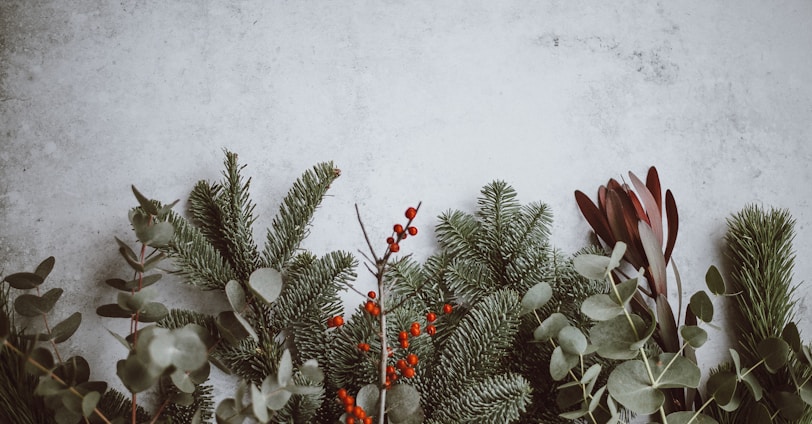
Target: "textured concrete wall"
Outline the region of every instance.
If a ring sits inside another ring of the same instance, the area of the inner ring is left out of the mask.
[[[111,364],[124,355],[101,327],[120,328],[93,315],[95,305],[112,301],[114,293],[100,284],[103,279],[125,274],[112,236],[132,240],[125,214],[134,203],[129,184],[163,201],[186,197],[195,180],[219,178],[224,147],[239,153],[253,181],[260,239],[290,182],[317,161],[334,160],[344,172],[318,215],[308,246],[318,252],[363,247],[352,204],[359,203],[371,232],[382,239],[405,207],[423,199],[422,234],[403,249],[424,257],[431,249],[432,217],[449,208],[472,210],[480,187],[497,177],[515,185],[523,201],[548,201],[555,213],[553,243],[570,252],[586,243],[588,230],[573,201],[573,189],[592,191],[608,179],[658,166],[664,185],[673,189],[682,216],[676,255],[688,293],[701,285],[706,267],[718,263],[725,218],[749,202],[788,208],[797,219],[798,283],[812,275],[812,218],[810,214],[812,83],[812,4],[808,1],[517,1],[185,1],[1,0],[0,5],[0,265],[3,274],[30,268],[49,254],[58,257],[52,280],[67,286],[60,315],[78,309],[86,313],[82,331],[67,347],[90,358],[96,378],[115,379]],[[205,296],[190,304],[183,289],[175,286],[167,304],[217,310]],[[812,337],[808,287],[802,284],[800,309],[807,340]]]

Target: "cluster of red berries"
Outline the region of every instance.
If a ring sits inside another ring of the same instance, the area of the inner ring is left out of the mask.
[[[393,253],[397,253],[400,249],[399,242],[404,239],[409,235],[413,236],[417,235],[418,231],[416,227],[410,225],[411,221],[415,218],[417,211],[414,207],[409,207],[405,212],[405,216],[409,221],[405,228],[400,224],[395,224],[393,227],[394,236],[388,237],[386,241],[389,246],[389,250]]]
[[[368,313],[375,317],[379,316],[381,311],[380,307],[374,299],[378,296],[374,291],[369,291],[367,295],[369,299],[365,302],[364,308]]]
[[[416,374],[415,368],[419,361],[418,355],[411,353],[403,359],[399,359],[394,366],[390,365],[386,367],[386,379],[385,386],[388,390],[394,381],[399,377],[399,375],[405,378],[413,378]]]
[[[327,323],[328,328],[339,327],[343,325],[344,323],[344,318],[341,316],[334,316],[336,317],[332,317],[328,318]]]
[[[337,391],[338,400],[344,405],[346,416],[346,424],[373,424],[373,417],[367,415],[363,408],[355,404],[355,398],[347,393],[347,389],[342,388]]]

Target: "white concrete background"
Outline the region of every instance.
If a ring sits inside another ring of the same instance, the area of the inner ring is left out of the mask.
[[[680,234],[675,253],[689,294],[702,285],[707,266],[719,263],[726,218],[749,202],[789,209],[797,220],[796,250],[801,322],[807,340],[812,339],[810,292],[804,281],[812,274],[812,218],[810,214],[812,83],[812,4],[808,0],[655,2],[631,0],[609,2],[555,1],[184,1],[0,0],[0,274],[29,270],[50,254],[58,261],[49,283],[67,288],[58,316],[78,309],[84,313],[83,329],[63,349],[89,357],[96,379],[116,380],[112,363],[125,354],[101,326],[125,332],[125,326],[95,318],[94,307],[114,300],[114,291],[103,286],[103,279],[127,275],[112,236],[133,240],[125,214],[134,203],[129,185],[164,201],[186,197],[196,180],[219,178],[224,147],[238,152],[252,181],[258,215],[257,240],[295,177],[318,161],[333,160],[344,171],[316,218],[307,246],[317,252],[364,247],[352,205],[358,202],[372,235],[382,240],[406,207],[422,199],[421,236],[406,242],[403,250],[424,257],[431,252],[434,217],[448,208],[472,211],[481,185],[502,178],[518,189],[521,200],[549,202],[556,216],[552,241],[567,252],[585,245],[589,231],[571,195],[577,188],[591,193],[609,178],[658,166],[664,186],[673,189],[680,211]],[[204,296],[190,302],[187,289],[170,284],[166,304],[216,310],[223,307]],[[722,334],[711,332],[715,344],[704,349],[707,364],[714,364],[723,352]]]

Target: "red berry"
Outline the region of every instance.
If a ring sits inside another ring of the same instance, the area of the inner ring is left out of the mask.
[[[386,240],[387,244],[391,245],[391,244],[395,243],[395,239],[392,237],[388,237]]]
[[[412,378],[415,376],[415,372],[414,368],[407,367],[401,371],[402,375],[406,378]]]
[[[344,320],[342,316],[338,316],[334,317],[334,324],[336,327],[341,326],[344,324]]]
[[[386,367],[386,373],[389,374],[394,374],[396,371],[395,367],[391,365],[390,365]]]
[[[405,331],[401,331],[398,336],[398,340],[400,341],[407,340],[408,338],[408,333]]]
[[[355,424],[355,420],[354,417],[350,416],[349,415],[346,419],[346,424]]]
[[[415,227],[409,227],[408,229],[408,233],[413,236],[414,236],[418,233],[418,229]]]
[[[448,314],[452,313],[453,308],[452,305],[448,304],[444,304],[443,308],[443,312],[446,314]]]
[[[337,392],[337,394],[338,398],[342,400],[348,396],[348,393],[346,389],[342,388],[340,388]]]
[[[397,253],[399,250],[400,249],[398,244],[396,243],[391,243],[389,247],[391,252],[393,253]]]
[[[434,322],[437,318],[436,314],[432,312],[429,312],[426,316],[428,322]]]
[[[370,345],[362,342],[358,344],[358,348],[362,351],[367,352],[370,350]]]
[[[363,424],[373,424],[373,417],[366,417],[364,418],[363,419]]]
[[[406,357],[406,361],[409,365],[414,366],[419,362],[419,359],[417,355],[413,353],[411,353]]]
[[[419,336],[421,331],[419,327],[416,327],[414,326],[410,328],[410,334],[415,337]]]
[[[393,230],[396,234],[400,235],[404,230],[402,225],[400,224],[396,224],[393,226]]]
[[[351,406],[355,404],[355,398],[352,396],[348,395],[343,399],[342,400],[345,406]]]
[[[417,211],[414,207],[409,207],[405,212],[405,217],[410,220],[414,219],[416,215]]]
[[[407,362],[403,359],[399,359],[396,363],[396,367],[401,370],[402,370],[408,367],[408,366]]]
[[[403,340],[400,342],[400,346],[405,349],[407,349],[409,346],[409,341],[407,340]]]
[[[380,315],[380,308],[378,305],[374,305],[374,306],[371,312],[370,313],[371,315],[376,317]]]
[[[426,333],[431,336],[434,336],[436,333],[436,327],[433,325],[428,325],[426,328]]]
[[[374,302],[370,300],[369,300],[365,303],[364,308],[368,313],[372,313],[373,310],[375,306],[376,306]]]
[[[359,406],[355,406],[353,413],[354,416],[355,414],[355,417],[361,419],[366,418],[366,414],[363,408]]]
[[[334,317],[331,317],[327,319],[327,326],[330,328],[335,327],[335,321]]]
[[[345,408],[345,412],[348,414],[352,414],[354,410],[354,406],[352,405],[346,405]]]
[[[369,291],[368,293],[368,297],[371,299],[375,299],[377,295],[375,291]]]

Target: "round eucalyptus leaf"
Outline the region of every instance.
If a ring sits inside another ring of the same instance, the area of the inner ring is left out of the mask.
[[[708,336],[707,332],[703,329],[697,326],[682,326],[680,329],[680,334],[687,344],[694,348],[698,348],[702,346],[707,340]]]
[[[663,404],[665,397],[661,391],[653,387],[649,379],[645,364],[639,360],[629,360],[618,365],[610,374],[607,381],[607,388],[613,398],[633,412],[646,415],[651,414],[658,410]]]
[[[292,377],[293,369],[293,364],[291,354],[287,348],[282,354],[279,365],[277,373],[278,383],[280,387],[286,387]]]
[[[55,259],[52,255],[41,262],[37,267],[34,273],[41,277],[44,281],[53,269],[55,263]]]
[[[61,378],[64,381],[73,386],[88,382],[90,375],[90,366],[86,359],[81,356],[74,356],[60,363],[54,370],[54,374]]]
[[[689,306],[696,317],[705,322],[708,323],[712,321],[714,313],[714,307],[709,297],[705,291],[697,291],[690,299]]]
[[[195,370],[201,367],[206,363],[207,355],[205,346],[196,334],[192,330],[176,329],[167,334],[156,335],[150,343],[149,348],[150,358],[158,364],[164,367],[172,365],[181,370],[186,371],[190,371]]]
[[[195,385],[187,372],[180,369],[175,369],[175,371],[170,374],[170,378],[175,387],[182,392],[189,394],[193,393],[195,389]]]
[[[167,246],[171,241],[174,235],[174,228],[171,223],[165,221],[155,223],[142,228],[142,231],[138,231],[139,227],[136,227],[136,234],[141,242],[151,247],[158,248]]]
[[[27,361],[25,364],[25,369],[29,374],[40,376],[48,374],[48,372],[53,369],[54,365],[54,359],[50,350],[43,347],[37,347],[30,353],[29,358],[48,370],[49,371],[45,371]]]
[[[708,394],[713,397],[720,406],[726,405],[732,402],[737,388],[737,376],[733,373],[729,371],[720,371],[710,375],[708,379],[706,386]]]
[[[538,341],[545,341],[554,337],[559,333],[562,328],[570,325],[566,316],[558,312],[555,312],[545,319],[534,331],[534,339]]]
[[[84,395],[81,404],[82,415],[86,418],[93,414],[98,403],[101,398],[100,392],[90,392]]]
[[[713,265],[711,265],[706,273],[705,277],[707,286],[711,293],[717,295],[721,295],[725,294],[726,290],[724,281],[721,274],[717,268]]]
[[[582,384],[588,384],[597,379],[602,369],[601,365],[596,363],[590,366],[587,370],[582,376],[580,382]]]
[[[227,342],[233,345],[239,344],[241,340],[247,337],[251,337],[256,341],[258,337],[252,326],[241,316],[232,311],[222,311],[215,319],[215,323],[221,335],[225,338]]]
[[[380,389],[374,384],[367,384],[359,390],[356,396],[356,404],[368,412],[377,411],[378,403],[380,396]]]
[[[638,287],[638,278],[632,278],[620,283],[615,286],[617,293],[612,292],[610,296],[617,304],[623,306],[627,305],[630,300],[634,295],[637,291]],[[616,299],[619,294],[620,299]]]
[[[81,313],[76,312],[64,320],[53,327],[51,335],[55,343],[62,343],[72,336],[79,327],[81,323]]]
[[[755,401],[759,401],[763,396],[763,388],[755,375],[755,374],[748,372],[749,370],[745,368],[740,375],[740,379],[745,383],[745,387],[749,390]],[[803,389],[801,389],[802,398],[803,396]]]
[[[772,416],[766,406],[762,403],[756,403],[750,411],[748,416],[748,420],[750,424],[772,424],[773,422]]]
[[[790,346],[783,340],[776,337],[770,337],[761,341],[757,347],[757,352],[765,362],[764,364],[770,373],[775,373],[786,364],[789,358]]]
[[[621,241],[618,241],[613,248],[607,268],[607,272],[611,272],[611,271],[619,266],[625,253],[627,249],[627,244]]]
[[[56,408],[54,417],[57,424],[75,424],[82,419],[82,399],[74,394],[69,392],[66,392],[59,395],[62,406],[62,408]]]
[[[587,345],[587,339],[580,330],[572,326],[566,326],[559,331],[557,338],[559,344],[564,352],[573,355],[581,355],[586,351]]]
[[[271,268],[259,268],[253,272],[249,277],[248,286],[254,294],[267,304],[270,304],[277,299],[281,292],[283,284],[281,273]]]
[[[643,320],[638,315],[632,314],[631,320],[637,330],[637,333],[631,327],[629,321],[625,315],[616,317],[606,321],[597,322],[590,330],[590,340],[597,348],[597,353],[601,356],[610,359],[615,359],[622,360],[635,358],[640,351],[634,346],[639,342],[638,335],[643,335],[646,328]]]
[[[195,400],[194,396],[190,393],[178,392],[171,395],[171,402],[177,405],[186,406],[192,406]]]
[[[404,422],[417,411],[420,406],[420,394],[414,386],[407,384],[396,384],[387,392],[386,403],[387,415],[393,423],[397,423]]]
[[[685,357],[681,355],[673,353],[662,353],[657,357],[649,359],[649,364],[656,381],[655,387],[660,388],[697,388],[701,378],[701,372],[697,365]]]
[[[139,322],[150,323],[159,321],[166,317],[169,313],[168,309],[162,304],[158,302],[147,302],[142,308],[137,317]]]
[[[15,311],[22,316],[30,317],[34,317],[46,314],[51,311],[63,292],[62,288],[52,288],[41,296],[37,296],[32,294],[24,294],[17,297],[14,302]]]
[[[599,321],[605,321],[624,313],[624,308],[616,303],[608,294],[595,294],[585,299],[581,306],[581,312],[592,320]]]
[[[738,353],[735,349],[731,348],[728,350],[733,361],[735,370],[737,375],[741,375],[742,371],[741,370],[741,361],[740,357]]]
[[[36,387],[34,391],[34,394],[39,396],[48,397],[56,395],[61,392],[65,391],[66,389],[64,385],[51,378],[40,378]]]
[[[16,289],[25,290],[34,288],[43,283],[44,278],[34,273],[22,272],[9,275],[4,278],[4,281],[8,282],[12,287]]]
[[[522,314],[529,313],[545,305],[552,297],[552,288],[547,282],[540,282],[529,289],[522,298],[521,302],[522,310]]]
[[[210,362],[206,361],[202,366],[192,371],[187,371],[189,372],[189,376],[191,380],[194,384],[201,384],[205,382],[209,377],[211,370],[211,366]]]
[[[234,398],[228,398],[220,402],[215,409],[215,416],[218,424],[229,424],[239,419],[241,423],[244,419],[241,414]]]
[[[781,333],[781,337],[790,347],[796,354],[801,352],[801,345],[802,345],[799,332],[797,327],[794,322],[789,322],[784,328]]]
[[[225,288],[225,292],[230,305],[235,312],[241,313],[245,310],[246,306],[246,296],[244,291],[240,283],[235,280],[231,280],[227,282]]]
[[[571,369],[578,364],[579,356],[566,353],[560,346],[556,346],[552,353],[549,364],[551,377],[556,381],[559,381],[566,377]]]
[[[324,375],[323,371],[319,368],[317,359],[310,359],[304,362],[304,363],[299,369],[303,376],[316,383],[321,383],[324,379]]]
[[[261,423],[267,423],[270,418],[268,413],[268,409],[266,405],[265,398],[259,388],[252,384],[250,389],[251,399],[251,406],[254,417]]]
[[[690,411],[678,411],[670,414],[666,416],[667,424],[719,424],[716,420],[709,416],[701,413]]]
[[[776,391],[778,392],[773,392],[771,397],[779,411],[779,414],[784,418],[791,420],[799,420],[804,416],[805,408],[805,404],[801,398],[797,393],[785,391]]]
[[[573,267],[579,274],[589,279],[596,280],[603,280],[606,276],[608,267],[611,261],[609,257],[591,254],[583,254],[576,256],[573,260]]]
[[[119,360],[117,363],[117,374],[126,388],[133,393],[138,393],[148,389],[154,385],[158,381],[158,376],[152,373],[150,367],[140,361],[136,355],[131,355],[125,360]]]

